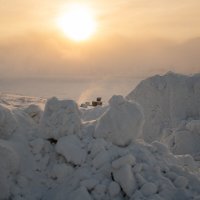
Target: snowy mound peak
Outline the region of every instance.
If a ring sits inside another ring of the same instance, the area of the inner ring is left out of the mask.
[[[110,106],[117,106],[126,102],[123,96],[118,95],[114,95],[109,101]]]
[[[103,138],[115,144],[120,146],[124,146],[128,144],[134,140],[139,136],[142,131],[143,121],[144,123],[143,114],[139,105],[133,102],[130,102],[124,99],[124,97],[114,95],[109,101],[109,107],[105,113],[97,120],[97,123],[94,136],[97,138]]]
[[[65,136],[71,134],[78,134],[80,131],[81,121],[80,116],[80,112],[77,105],[75,101],[71,100],[58,100],[55,96],[47,101],[44,111],[42,118],[41,116],[40,127],[41,135],[45,138],[52,138],[57,139],[63,136]]]
[[[162,137],[165,129],[178,127],[182,122],[183,120],[196,119],[200,119],[200,75],[191,76],[187,76],[173,73],[167,73],[166,75],[162,76],[157,75],[142,81],[127,97],[127,99],[137,101],[143,107],[145,118],[145,122],[143,132],[143,137],[147,142],[151,142],[155,140],[160,140]]]

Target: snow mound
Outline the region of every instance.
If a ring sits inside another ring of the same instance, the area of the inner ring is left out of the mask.
[[[81,165],[85,160],[86,155],[86,151],[81,148],[81,142],[79,138],[75,135],[69,135],[64,137],[63,137],[59,139],[57,144],[56,145],[56,151],[61,154],[66,158],[67,162],[71,162],[76,165]]]
[[[181,75],[172,73],[167,73],[166,75],[162,76],[157,75],[149,78],[141,82],[127,97],[127,99],[137,101],[143,107],[145,118],[145,122],[143,130],[143,136],[146,142],[150,142],[161,139],[164,133],[165,129],[172,129],[177,127],[181,124],[183,120],[187,120],[194,119],[192,120],[200,119],[200,75],[188,76]]]
[[[8,139],[14,132],[17,128],[17,121],[14,115],[14,114],[11,109],[7,108],[6,106],[0,105],[0,138],[3,139]]]
[[[11,184],[14,179],[19,168],[19,157],[16,153],[12,147],[9,143],[9,142],[2,140],[0,140],[0,192],[0,199],[8,199],[10,195]]]
[[[114,198],[119,200],[132,199],[163,199],[168,200],[175,199],[194,199],[200,195],[200,180],[193,174],[188,171],[191,170],[198,170],[192,164],[189,168],[185,168],[182,157],[176,157],[169,153],[169,151],[163,151],[166,147],[157,142],[152,145],[143,144],[138,142],[122,148],[107,142],[107,147],[104,152],[100,152],[94,157],[89,153],[86,154],[86,158],[84,164],[77,166],[73,166],[73,171],[60,181],[58,186],[55,182],[51,190],[44,197],[44,199],[57,199],[61,200],[74,198],[77,199],[92,199],[96,200],[107,199],[112,199]],[[88,150],[89,146],[97,139],[93,139],[88,136],[87,138],[87,142],[82,141],[83,148]],[[93,161],[99,158],[102,162],[99,166],[91,164]],[[67,149],[64,144],[63,149]],[[67,158],[64,162],[68,163]],[[61,165],[67,165],[65,164],[60,164]]]
[[[36,123],[38,124],[42,115],[42,113],[43,113],[41,109],[38,105],[32,104],[30,105],[26,108],[25,107],[25,111],[24,109],[25,113],[27,113],[35,122]]]
[[[200,139],[200,128],[199,130],[200,124],[200,120],[192,120],[190,121],[185,121],[182,125],[182,126],[176,128],[176,129],[168,131],[165,131],[161,139],[162,142],[167,144],[170,150],[175,154],[181,155],[185,154],[189,154],[192,155],[197,158],[198,155],[200,155],[200,145],[199,147]]]
[[[41,116],[40,127],[41,135],[45,138],[52,138],[57,139],[64,136],[71,134],[79,133],[81,125],[80,112],[76,103],[72,100],[58,100],[57,98],[53,97],[47,101],[44,111],[42,118]]]
[[[100,111],[84,111],[90,121],[86,120],[81,121],[81,114],[75,102],[71,100],[59,100],[53,97],[46,102],[44,112],[35,105],[14,107],[5,104],[0,106],[0,122],[1,138],[7,138],[0,140],[0,200],[10,199],[15,200],[34,200],[38,199],[47,200],[77,200],[81,199],[88,200],[141,200],[151,199],[156,200],[177,200],[200,199],[200,193],[199,150],[200,120],[198,102],[196,98],[199,90],[197,86],[198,76],[192,78],[189,82],[187,77],[172,74],[164,75],[165,79],[164,83],[162,77],[154,79],[141,83],[133,94],[133,100],[139,100],[141,94],[141,106],[132,101],[128,101],[121,96],[114,96],[110,99],[109,104],[106,108],[102,107]],[[142,140],[140,136],[144,122],[142,107],[146,118],[144,136],[146,141],[152,141],[151,145]],[[158,110],[151,110],[156,104],[160,106]],[[188,97],[186,86],[190,88]],[[153,139],[165,141],[164,144]],[[174,155],[174,153],[185,155]],[[154,92],[150,95],[149,91]],[[14,128],[10,130],[13,124]],[[189,152],[191,155],[185,154]]]
[[[128,144],[139,136],[142,130],[143,122],[143,115],[140,107],[136,103],[127,101],[121,96],[113,96],[109,101],[109,107],[105,113],[98,119],[97,120],[97,124],[95,130],[94,136],[97,138],[103,138],[107,140],[112,142],[112,143],[120,146],[124,146]]]

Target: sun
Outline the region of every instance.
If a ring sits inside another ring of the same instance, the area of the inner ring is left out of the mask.
[[[84,5],[80,4],[72,4],[68,6],[68,8],[65,13],[58,17],[57,22],[58,27],[62,30],[67,37],[75,41],[80,42],[78,41],[83,41],[88,39],[95,33],[97,25],[93,14],[91,9],[88,7]]]

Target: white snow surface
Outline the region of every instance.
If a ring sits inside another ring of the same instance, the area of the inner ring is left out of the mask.
[[[149,78],[141,82],[132,92],[127,95],[127,99],[135,101],[139,103],[143,108],[145,119],[145,123],[143,129],[143,137],[146,142],[152,142],[155,140],[166,142],[174,153],[179,154],[186,154],[184,153],[196,154],[200,151],[200,147],[198,144],[200,141],[200,73],[192,76],[181,75],[170,72],[163,76],[157,75]]]
[[[43,115],[41,118],[40,123],[40,129],[41,135],[45,138],[53,138],[57,139],[63,136],[71,134],[78,134],[80,130],[81,122],[80,116],[80,112],[76,103],[72,100],[59,100],[55,97],[54,97],[50,99],[46,103]]]
[[[140,107],[140,106],[133,102],[126,101],[123,97],[119,95],[115,95],[109,100],[109,104],[110,106],[107,110],[101,117],[97,119],[97,124],[95,130],[94,136],[97,138],[103,138],[107,140],[112,142],[112,143],[120,146],[124,146],[128,144],[139,136],[142,131],[143,121],[144,123],[143,114]]]
[[[31,101],[22,101],[30,98],[3,94],[0,104],[0,200],[112,200],[177,200],[200,199],[200,165],[199,160],[200,156],[199,139],[200,132],[199,101],[200,84],[198,75],[189,77],[175,74],[153,77],[144,81],[129,95],[127,100],[121,96],[113,96],[106,107],[80,110],[73,100],[60,100],[54,97],[47,101],[31,97]]]
[[[86,156],[86,152],[85,150],[81,148],[81,142],[79,138],[75,135],[67,135],[69,136],[62,137],[59,139],[57,143],[55,148],[57,153],[58,153],[64,156],[68,163],[72,162],[75,165],[80,165],[83,163],[84,163]]]

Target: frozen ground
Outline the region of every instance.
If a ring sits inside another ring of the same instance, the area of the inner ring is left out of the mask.
[[[0,100],[0,200],[108,200],[112,199],[119,200],[177,200],[200,199],[200,173],[199,169],[200,151],[200,75],[186,76],[169,73],[163,76],[155,76],[143,81],[126,97],[114,95],[106,106],[87,109],[80,109],[74,100],[61,100],[54,98],[47,99],[1,93]]]

